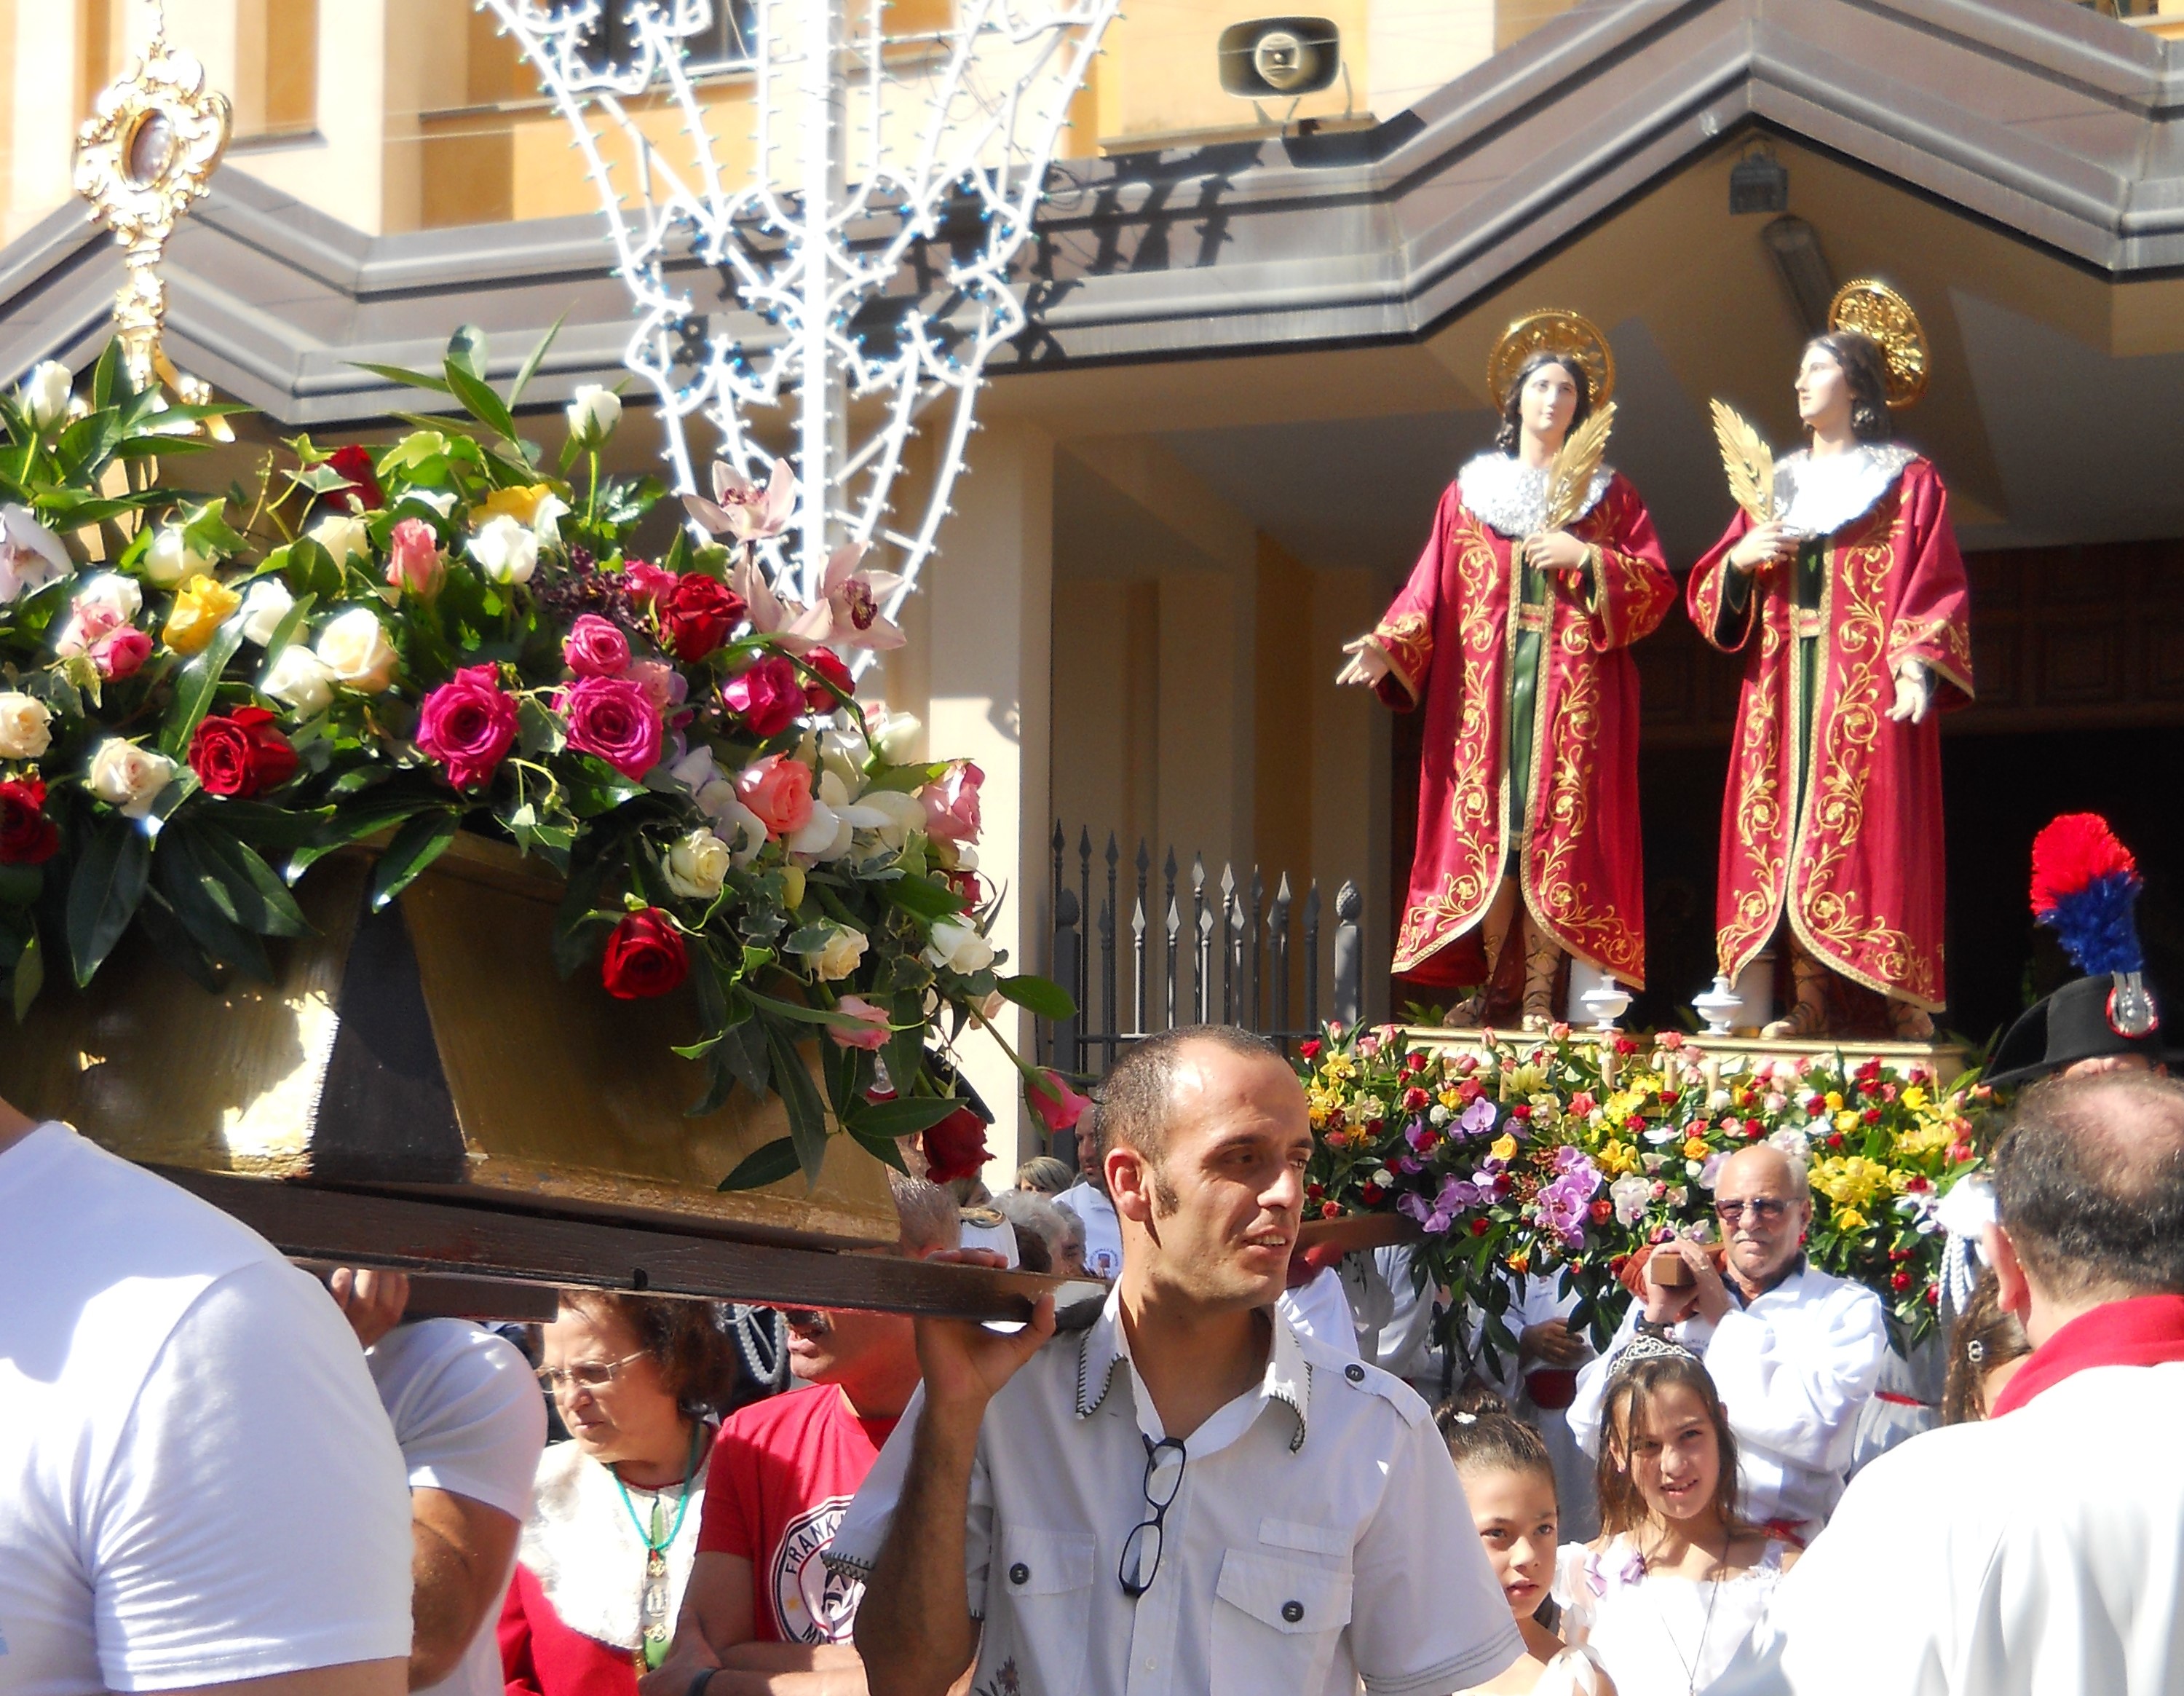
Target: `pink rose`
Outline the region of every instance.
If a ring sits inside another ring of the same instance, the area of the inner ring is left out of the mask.
[[[628,594],[633,602],[656,606],[671,598],[679,582],[678,574],[664,570],[644,560],[631,560],[626,564],[623,575]]]
[[[589,613],[577,616],[563,644],[565,661],[572,672],[581,678],[610,678],[622,676],[631,667],[631,653],[627,638],[619,628],[605,618]]]
[[[109,681],[125,679],[137,672],[152,652],[153,644],[150,634],[132,626],[121,626],[92,640],[86,651],[100,677]]]
[[[774,838],[783,839],[794,834],[810,822],[812,809],[811,769],[787,756],[776,754],[759,761],[737,774],[733,780],[738,796]]]
[[[665,715],[668,711],[682,705],[688,696],[688,681],[675,667],[659,660],[632,661],[625,675],[644,689],[657,711]]]
[[[389,559],[385,575],[387,584],[397,589],[406,589],[427,601],[437,594],[444,580],[447,566],[432,527],[421,519],[411,517],[401,520],[393,528],[389,539]]]
[[[497,668],[489,664],[459,669],[453,679],[426,695],[421,705],[415,742],[420,750],[446,766],[449,781],[459,789],[477,788],[489,783],[515,739],[518,728],[517,703],[499,688]]]
[[[975,763],[967,761],[953,763],[939,778],[924,787],[919,795],[927,812],[927,834],[933,840],[956,843],[976,843],[982,827],[978,790],[983,782],[983,772]]]
[[[729,710],[741,717],[749,731],[760,740],[769,739],[793,724],[806,706],[800,675],[793,661],[776,656],[763,659],[722,685],[722,698]]]
[[[843,996],[836,1011],[861,1022],[855,1029],[830,1024],[827,1034],[834,1042],[846,1047],[873,1051],[884,1047],[891,1037],[889,1012],[854,995]]]
[[[1091,1103],[1088,1097],[1074,1091],[1059,1074],[1046,1068],[1025,1076],[1024,1092],[1026,1102],[1050,1133],[1057,1134],[1072,1129]]]
[[[585,677],[560,689],[555,698],[555,709],[565,717],[568,746],[600,758],[632,779],[642,778],[659,760],[662,738],[661,716],[640,685],[626,678]]]

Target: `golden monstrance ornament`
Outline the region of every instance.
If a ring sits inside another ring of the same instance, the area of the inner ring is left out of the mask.
[[[204,195],[231,131],[231,109],[226,97],[207,87],[204,67],[193,55],[167,45],[162,11],[143,59],[98,94],[92,114],[79,130],[74,170],[74,187],[91,204],[92,218],[105,226],[124,248],[126,276],[114,308],[114,327],[132,382],[139,393],[161,380],[186,405],[210,400],[209,385],[177,371],[159,345],[167,304],[165,285],[159,269],[168,241],[192,203]],[[232,440],[220,419],[210,421],[214,435]]]

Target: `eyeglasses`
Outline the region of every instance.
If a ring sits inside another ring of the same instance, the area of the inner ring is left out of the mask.
[[[1748,1209],[1758,1224],[1773,1224],[1786,1216],[1791,1205],[1787,1200],[1773,1197],[1758,1197],[1748,1202],[1739,1200],[1722,1200],[1716,1203],[1716,1213],[1722,1220],[1734,1226]]]
[[[1165,1438],[1156,1443],[1147,1439],[1147,1459],[1142,1488],[1151,1515],[1132,1531],[1125,1543],[1118,1566],[1118,1580],[1124,1595],[1135,1601],[1150,1588],[1162,1559],[1164,1516],[1178,1492],[1186,1459],[1184,1443],[1180,1438]]]
[[[596,1391],[614,1381],[622,1367],[642,1356],[644,1351],[640,1350],[611,1362],[582,1362],[566,1367],[542,1367],[534,1373],[539,1383],[550,1394],[559,1395],[566,1388],[580,1388]]]

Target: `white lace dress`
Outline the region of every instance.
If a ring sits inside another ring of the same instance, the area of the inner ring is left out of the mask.
[[[1786,1544],[1770,1539],[1759,1562],[1718,1582],[1648,1574],[1635,1545],[1619,1537],[1602,1551],[1580,1544],[1566,1545],[1559,1551],[1553,1596],[1563,1610],[1562,1635],[1591,1649],[1614,1682],[1620,1696],[1692,1696],[1720,1675],[1758,1621],[1780,1577]]]

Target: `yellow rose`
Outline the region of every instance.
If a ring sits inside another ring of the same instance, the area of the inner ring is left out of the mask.
[[[1848,1134],[1857,1128],[1860,1121],[1860,1115],[1853,1110],[1846,1109],[1836,1113],[1833,1123],[1837,1132]]]
[[[1831,1113],[1837,1112],[1842,1109],[1844,1105],[1843,1098],[1840,1092],[1831,1091],[1826,1094],[1824,1098],[1826,1108]]]
[[[493,517],[509,516],[527,527],[534,525],[540,505],[553,493],[548,484],[525,485],[497,489],[473,508],[473,526],[481,526]]]
[[[240,606],[240,596],[211,577],[200,573],[190,578],[177,595],[163,631],[164,644],[176,653],[187,656],[196,655],[209,644],[216,631]]]
[[[1923,1087],[1915,1085],[1908,1086],[1903,1091],[1899,1099],[1905,1107],[1915,1113],[1925,1107],[1928,1104],[1929,1098]]]
[[[1687,1139],[1683,1146],[1683,1152],[1687,1159],[1703,1159],[1708,1152],[1708,1147],[1702,1137],[1693,1135]]]
[[[1506,1163],[1514,1158],[1518,1146],[1513,1135],[1506,1133],[1490,1145],[1490,1152],[1495,1158]]]
[[[1846,1232],[1858,1232],[1866,1228],[1868,1222],[1862,1213],[1852,1208],[1847,1208],[1839,1210],[1835,1216],[1835,1223],[1838,1230]]]

